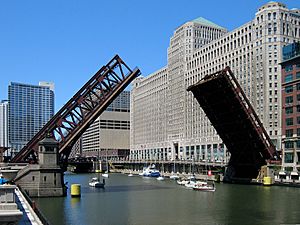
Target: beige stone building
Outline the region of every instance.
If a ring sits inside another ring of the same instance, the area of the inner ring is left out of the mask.
[[[165,139],[158,141],[148,136],[144,138],[138,134],[135,124],[141,129],[147,129],[149,121],[161,120],[161,118],[152,116],[141,119],[139,113],[142,106],[137,103],[142,102],[150,108],[161,99],[142,98],[144,91],[144,83],[151,79],[156,80],[160,70],[144,78],[139,78],[133,88],[131,99],[132,126],[131,131],[131,159],[148,158],[156,160],[161,151],[167,151],[163,155],[170,159],[192,159],[210,161],[224,161],[226,157],[226,148],[207,118],[192,95],[186,91],[187,87],[197,82],[206,75],[220,70],[229,65],[253,106],[278,150],[281,150],[281,82],[280,78],[281,72],[280,64],[282,47],[300,39],[300,14],[298,9],[289,9],[283,4],[275,2],[269,2],[258,9],[252,20],[230,32],[221,27],[201,18],[186,23],[175,30],[168,49],[168,63],[165,76],[168,78],[157,85],[166,87],[165,91],[167,96],[166,103],[162,108],[166,108],[166,114],[161,117],[166,118]],[[155,87],[147,87],[147,91],[152,93]]]
[[[82,136],[81,142],[82,154],[84,156],[95,156],[101,158],[107,158],[111,160],[115,159],[123,159],[129,157],[129,150],[130,146],[129,142],[130,138],[130,113],[129,115],[130,107],[130,91],[123,91],[111,104],[91,125]]]

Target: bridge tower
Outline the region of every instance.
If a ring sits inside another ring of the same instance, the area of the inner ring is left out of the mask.
[[[58,153],[58,142],[48,135],[39,142],[39,164],[29,164],[24,169],[20,171],[15,179],[17,184],[21,186],[31,197],[38,197],[61,196],[65,195],[64,190],[63,169],[59,166]]]

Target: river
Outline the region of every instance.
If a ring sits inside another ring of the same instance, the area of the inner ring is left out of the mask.
[[[65,180],[70,184],[77,183],[81,184],[81,198],[71,198],[69,189],[67,197],[47,198],[34,199],[42,212],[52,225],[138,225],[142,224],[147,225],[158,224],[175,225],[194,224],[217,225],[229,225],[233,224],[240,225],[253,225],[260,224],[264,225],[285,224],[300,224],[300,188],[284,187],[273,186],[269,187],[250,185],[226,184],[216,184],[216,192],[212,193],[189,190],[182,186],[177,185],[175,181],[170,180],[158,181],[154,178],[145,178],[137,176],[131,177],[121,174],[111,174],[107,180],[105,189],[96,189],[88,186],[88,180],[96,174],[65,174]]]

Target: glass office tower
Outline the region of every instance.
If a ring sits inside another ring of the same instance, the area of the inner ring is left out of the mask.
[[[9,86],[8,91],[9,113],[9,140],[11,149],[13,153],[20,151],[23,147],[48,121],[54,114],[54,84],[47,82],[40,82],[39,85],[34,85],[18,83],[12,82]]]

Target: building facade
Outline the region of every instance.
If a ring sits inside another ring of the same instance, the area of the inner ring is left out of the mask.
[[[39,85],[34,85],[18,83],[12,82],[8,88],[8,95],[9,115],[8,113],[9,124],[8,128],[9,132],[9,143],[12,151],[17,152],[24,147],[27,143],[48,121],[54,114],[54,84],[52,83],[41,82]]]
[[[177,76],[172,73],[170,49],[172,49],[172,36],[168,54],[168,67],[167,72],[168,82],[167,87],[168,91],[167,108],[168,127],[166,141],[172,155],[182,159],[192,159],[214,161],[223,161],[226,157],[226,148],[192,94],[187,92],[186,88],[200,80],[206,75],[213,73],[229,66],[236,77],[278,150],[281,150],[281,68],[280,64],[282,47],[300,39],[300,15],[298,9],[288,10],[284,4],[274,2],[270,2],[258,9],[253,20],[230,32],[225,32],[225,29],[220,29],[219,33],[202,44],[198,45],[198,36],[205,36],[204,30],[196,31],[186,24],[178,28],[175,32],[187,26],[183,35],[187,40],[186,47],[191,41],[193,48],[190,55],[179,54],[176,61],[184,63],[174,66],[174,70],[179,70],[178,74],[183,74]],[[131,151],[136,151],[142,144],[136,145],[133,138],[131,145]],[[218,25],[209,27],[217,30]],[[177,85],[171,79],[176,79]],[[139,107],[134,105],[132,109]]]
[[[282,68],[282,109],[282,139],[283,143],[282,162],[284,168],[290,167],[295,171],[297,171],[298,164],[300,157],[300,41],[292,44],[288,45],[283,48],[283,55],[281,64]]]
[[[131,93],[131,101],[130,99],[131,106],[130,119],[131,123],[130,138],[130,148],[131,150],[130,155],[131,159],[141,160],[145,159],[149,160],[154,158],[165,159],[170,156],[171,150],[167,141],[168,136],[167,135],[167,111],[166,104],[167,106],[168,83],[167,68],[165,67],[147,77],[138,77],[133,83],[133,87]]]
[[[0,147],[6,147],[10,146],[8,144],[8,101],[4,100],[0,102]]]
[[[94,156],[100,158],[112,160],[123,159],[128,158],[130,145],[129,146],[130,134],[130,91],[123,91],[108,107],[91,125],[83,134],[81,140],[82,152],[81,150],[83,156]]]

